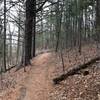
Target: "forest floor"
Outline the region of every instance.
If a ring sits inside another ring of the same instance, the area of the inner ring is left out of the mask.
[[[63,81],[58,85],[54,85],[52,79],[53,81],[53,78],[57,77],[63,73],[61,58],[59,54],[59,53],[50,52],[46,53],[48,52],[41,54],[34,58],[31,62],[32,62],[32,66],[27,66],[26,69],[27,70],[25,73],[23,69],[19,69],[21,70],[15,72],[15,68],[11,70],[11,71],[4,74],[2,74],[0,86],[0,100],[100,100],[100,63],[99,61],[91,65],[87,68],[80,71],[80,74],[76,74],[67,78],[67,79]],[[85,46],[82,49],[82,54],[80,55],[78,54],[76,49],[68,50],[63,52],[64,61],[65,66],[65,70],[67,70],[76,65],[78,65],[82,64],[95,57],[98,56],[97,50],[95,45],[91,45]],[[82,73],[84,70],[89,71],[89,74],[85,76]]]

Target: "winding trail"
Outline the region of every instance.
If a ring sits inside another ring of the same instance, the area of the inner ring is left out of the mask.
[[[48,95],[51,89],[52,89],[52,85],[51,81],[52,82],[50,78],[52,77],[50,75],[53,70],[52,66],[49,66],[50,61],[51,57],[51,53],[46,53],[44,54],[40,55],[42,56],[37,57],[33,60],[32,65],[33,65],[31,70],[29,74],[29,78],[26,79],[23,85],[25,87],[21,87],[23,88],[19,90],[21,91],[19,97],[18,96],[17,100],[49,100],[49,96]]]

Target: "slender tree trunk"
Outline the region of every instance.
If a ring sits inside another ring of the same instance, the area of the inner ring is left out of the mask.
[[[3,71],[6,71],[6,0],[4,0],[4,40],[3,53],[3,64],[4,66]]]
[[[56,34],[57,39],[56,44],[56,53],[58,51],[60,39],[61,26],[62,18],[62,6],[61,8],[61,12],[60,10],[59,6],[60,8],[59,1],[59,0],[58,1],[58,2],[56,6],[56,15],[57,13],[56,19],[57,23],[56,21],[56,32],[57,36]]]
[[[97,37],[97,41],[100,42],[100,0],[96,0],[96,31]]]
[[[32,39],[32,57],[35,57],[35,50],[36,52],[35,48],[36,49],[35,45],[36,45],[35,39],[36,35],[36,0],[34,0],[33,5],[34,3],[33,8],[33,26]]]
[[[10,44],[10,52],[9,50],[10,54],[9,52],[10,60],[9,58],[10,64],[11,66],[12,62],[12,33],[10,29],[10,25],[9,24],[9,29],[10,37],[9,35],[10,41],[9,40]]]
[[[19,60],[19,56],[20,46],[20,35],[21,35],[20,31],[20,27],[21,19],[20,21],[21,17],[20,12],[21,14],[20,9],[20,3],[19,5],[19,12],[18,13],[19,17],[19,21],[18,32],[18,39],[17,43],[18,41],[17,46],[17,53],[16,64],[17,64]]]

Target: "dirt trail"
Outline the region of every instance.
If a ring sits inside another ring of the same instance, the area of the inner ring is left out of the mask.
[[[31,71],[29,75],[29,78],[26,79],[24,85],[23,83],[23,87],[20,89],[20,93],[17,99],[18,100],[49,100],[48,95],[51,89],[52,89],[52,85],[51,83],[52,81],[50,79],[50,74],[52,70],[53,72],[53,70],[49,65],[48,67],[51,53],[46,53],[38,57],[36,57],[32,63],[33,66],[32,67]]]

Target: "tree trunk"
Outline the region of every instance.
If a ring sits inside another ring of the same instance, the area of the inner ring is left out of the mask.
[[[4,39],[3,52],[3,64],[4,66],[3,71],[6,71],[6,0],[4,0]]]
[[[36,1],[34,0],[26,0],[26,17],[25,30],[25,65],[26,65],[30,64],[30,60],[32,57],[32,34],[33,24],[34,10],[34,6],[36,6],[34,2]],[[34,34],[35,36],[35,33]],[[34,36],[34,38],[35,38],[35,37]],[[35,42],[34,43],[35,45]],[[34,49],[35,51],[35,48]]]
[[[18,11],[19,18],[18,19],[19,23],[18,30],[18,34],[17,47],[17,53],[16,60],[16,64],[19,63],[19,58],[20,46],[20,38],[21,32],[19,31],[21,31],[20,27],[21,19],[21,14],[20,7],[20,3],[19,5],[19,13]]]
[[[35,41],[36,33],[35,35],[36,31],[36,1],[34,0],[34,9],[33,7],[34,11],[34,12],[33,16],[34,14],[33,19],[33,28],[32,39],[33,37],[32,42],[32,47],[33,45],[32,50],[32,57],[35,57],[35,45],[36,45]]]
[[[97,41],[100,42],[100,0],[96,0],[96,31],[97,37]]]
[[[70,76],[77,74],[78,72],[79,71],[88,67],[92,64],[99,60],[100,60],[100,57],[95,57],[97,58],[92,59],[86,63],[81,65],[76,66],[68,70],[67,73],[63,74],[62,75],[58,77],[53,79],[54,84],[58,84],[62,81],[66,79]]]

